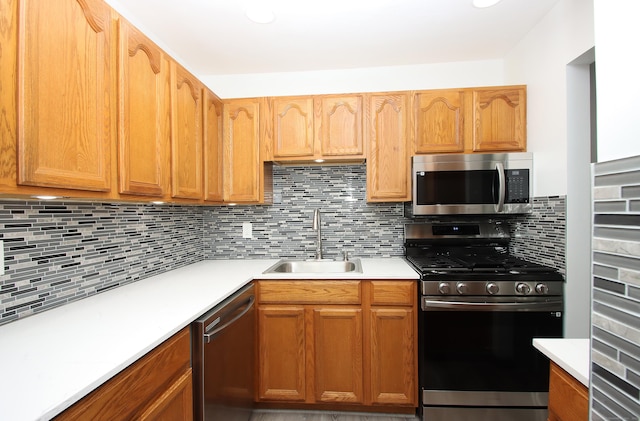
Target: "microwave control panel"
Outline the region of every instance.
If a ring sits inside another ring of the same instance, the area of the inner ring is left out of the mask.
[[[505,169],[506,191],[505,203],[529,203],[530,199],[529,184],[529,169]]]

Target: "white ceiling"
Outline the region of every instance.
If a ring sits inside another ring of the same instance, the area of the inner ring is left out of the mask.
[[[473,8],[470,0],[106,0],[120,13],[149,33],[154,40],[174,54],[193,71],[200,75],[212,75],[306,71],[501,59],[560,0],[504,0],[496,6],[486,9]],[[245,18],[244,9],[253,1],[271,4],[277,20],[270,24],[256,24]]]

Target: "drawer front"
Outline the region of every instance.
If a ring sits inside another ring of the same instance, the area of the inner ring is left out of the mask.
[[[164,393],[174,379],[183,374],[190,371],[190,331],[187,327],[130,366],[58,416],[55,420],[102,420],[127,419],[133,418],[135,413],[146,407]]]
[[[417,299],[417,281],[371,281],[371,305],[390,305],[413,306]]]
[[[361,281],[356,280],[352,281],[342,280],[329,281],[295,280],[290,280],[282,281],[277,280],[273,281],[260,281],[258,284],[258,299],[260,303],[314,304],[361,304]]]

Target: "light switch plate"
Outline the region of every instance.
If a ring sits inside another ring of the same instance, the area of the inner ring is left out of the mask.
[[[243,222],[242,226],[243,234],[242,233],[243,238],[247,238],[248,239],[252,238],[252,223],[250,222]]]

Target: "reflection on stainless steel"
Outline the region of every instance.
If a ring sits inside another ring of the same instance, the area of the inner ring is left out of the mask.
[[[437,222],[405,225],[405,258],[420,274],[420,311],[418,317],[419,339],[419,376],[421,392],[420,412],[424,421],[546,421],[549,361],[532,347],[533,337],[562,337],[563,291],[564,278],[556,269],[518,258],[509,253],[509,230],[506,222],[492,221]]]
[[[353,259],[346,261],[320,260],[308,260],[304,261],[300,260],[281,260],[263,272],[264,274],[275,273],[352,273],[350,272],[361,273],[362,269],[360,259]]]
[[[248,421],[252,415],[254,392],[255,307],[254,288],[252,284],[241,290],[194,322],[192,326],[193,348],[194,408],[194,420],[201,421],[227,420],[232,421]]]
[[[531,197],[533,184],[533,157],[530,152],[513,153],[445,154],[416,155],[412,159],[412,212],[414,216],[446,215],[513,214],[531,213],[532,209]]]

